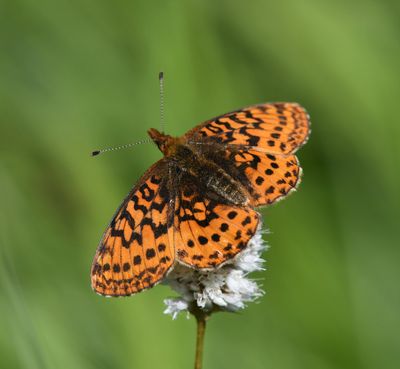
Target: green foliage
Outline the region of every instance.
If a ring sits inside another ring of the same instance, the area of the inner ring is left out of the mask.
[[[364,368],[397,368],[399,361],[400,301],[398,285],[400,278],[398,237],[399,207],[399,125],[397,107],[400,96],[398,4],[394,1],[296,1],[272,2],[253,0],[247,2],[166,0],[161,2],[145,1],[44,0],[40,1],[18,0],[1,3],[0,10],[0,125],[0,216],[0,368],[48,369],[185,368],[193,366],[195,332],[194,319],[173,321],[162,314],[162,299],[173,293],[162,286],[128,299],[105,299],[92,293],[89,283],[89,268],[101,233],[116,207],[141,173],[161,155],[154,146],[146,145],[93,159],[88,155],[93,149],[126,143],[145,137],[147,128],[159,126],[158,71],[165,71],[167,131],[178,136],[199,122],[230,110],[263,101],[296,101],[308,108],[314,127],[310,141],[299,153],[305,175],[299,192],[283,202],[264,211],[266,227],[270,228],[267,271],[261,275],[267,295],[240,314],[216,314],[209,323],[205,346],[205,368],[353,369]]]

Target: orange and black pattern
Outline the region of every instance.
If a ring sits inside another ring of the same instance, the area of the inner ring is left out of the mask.
[[[130,295],[141,290],[151,287],[161,279],[172,265],[175,259],[173,241],[172,222],[168,221],[170,199],[166,182],[161,175],[163,165],[159,162],[156,166],[143,176],[116,214],[105,233],[95,256],[92,268],[92,285],[95,291],[103,295],[113,296]]]
[[[273,103],[253,106],[239,110],[217,117],[206,122],[201,125],[199,130],[197,127],[188,133],[190,136],[211,137],[217,142],[225,144],[238,145],[242,145],[246,147],[251,147],[272,154],[288,154],[293,153],[306,142],[310,131],[308,114],[301,106],[295,103]]]
[[[268,154],[254,150],[241,150],[233,153],[227,152],[229,159],[233,162],[240,172],[244,174],[251,184],[252,204],[256,207],[271,204],[287,195],[296,188],[300,179],[301,171],[296,155],[287,155],[287,156]]]
[[[226,205],[215,199],[211,199],[202,193],[193,191],[187,188],[183,188],[179,195],[179,199],[176,205],[175,227],[178,231],[175,234],[176,255],[180,262],[192,267],[203,269],[215,267],[229,260],[246,247],[247,243],[256,231],[259,221],[258,213],[249,206],[240,206]]]
[[[217,117],[196,127],[183,136],[175,138],[150,128],[149,135],[164,154],[164,158],[152,166],[138,182],[116,213],[104,234],[96,253],[92,267],[92,287],[99,294],[109,296],[127,296],[151,287],[160,282],[177,262],[201,270],[216,268],[229,261],[244,249],[259,227],[259,217],[255,207],[271,204],[283,198],[296,188],[300,180],[301,169],[294,152],[306,142],[310,131],[308,115],[302,107],[293,103],[273,103],[253,106]]]

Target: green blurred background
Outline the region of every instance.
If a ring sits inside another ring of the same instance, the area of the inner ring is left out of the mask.
[[[310,141],[299,153],[305,174],[299,191],[287,200],[264,211],[265,221],[272,233],[266,237],[272,248],[267,252],[268,270],[260,276],[268,294],[239,314],[214,315],[207,330],[204,369],[236,368],[315,369],[399,368],[400,362],[399,175],[400,22],[400,10],[398,1],[311,1],[183,1],[9,0],[0,3],[0,154],[0,245],[0,367],[39,369],[189,368],[193,366],[195,323],[182,317],[175,322],[163,314],[163,298],[174,294],[165,286],[125,299],[106,299],[92,293],[89,283],[89,268],[100,237],[116,207],[143,171],[161,156],[157,149],[149,144],[92,159],[88,154],[94,149],[131,142],[145,137],[147,128],[159,126],[158,71],[165,70],[167,132],[178,136],[199,122],[236,108],[264,101],[297,101],[308,109],[314,126]]]

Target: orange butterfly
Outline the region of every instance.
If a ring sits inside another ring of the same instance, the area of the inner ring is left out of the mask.
[[[105,232],[95,255],[91,271],[92,288],[99,294],[109,296],[128,296],[153,286],[164,278],[177,262],[196,269],[213,269],[227,262],[245,248],[257,229],[260,219],[255,207],[272,204],[289,194],[298,185],[301,172],[298,160],[294,152],[306,142],[310,132],[309,118],[305,110],[297,103],[269,103],[244,108],[212,119],[196,127],[181,137],[171,137],[152,128],[147,132],[165,156],[153,165],[141,178],[119,208]]]

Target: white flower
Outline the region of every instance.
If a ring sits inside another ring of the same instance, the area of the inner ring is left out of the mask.
[[[176,319],[178,314],[183,311],[187,311],[189,306],[188,302],[187,302],[180,298],[176,298],[172,299],[165,299],[164,302],[167,306],[167,307],[163,313],[172,315],[172,319]]]
[[[246,248],[242,251],[229,263],[227,263],[221,267],[211,271],[200,271],[178,264],[173,269],[164,282],[181,295],[175,298],[166,299],[164,302],[167,307],[164,312],[166,314],[171,314],[174,320],[180,312],[187,311],[191,308],[195,307],[207,312],[214,310],[219,310],[236,311],[245,307],[247,302],[253,301],[264,294],[264,291],[258,286],[256,282],[247,277],[249,273],[256,271],[264,270],[263,265],[264,261],[261,257],[262,253],[267,247],[262,238],[261,224],[256,233],[249,242]]]

